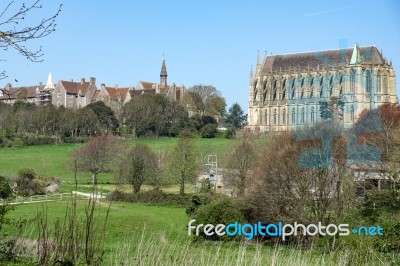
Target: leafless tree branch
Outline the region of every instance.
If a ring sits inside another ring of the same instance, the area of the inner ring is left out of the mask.
[[[30,40],[43,38],[55,31],[56,25],[56,19],[61,11],[62,5],[61,3],[55,14],[49,17],[43,19],[39,22],[31,26],[22,26],[22,23],[34,9],[42,9],[41,0],[37,0],[31,5],[25,5],[25,3],[13,14],[9,14],[12,6],[16,3],[13,1],[9,2],[0,15],[0,48],[6,51],[10,48],[15,49],[20,54],[33,62],[43,62],[43,55],[42,47],[36,50],[31,50],[24,44]],[[0,79],[3,79],[7,77],[5,71],[0,73]]]

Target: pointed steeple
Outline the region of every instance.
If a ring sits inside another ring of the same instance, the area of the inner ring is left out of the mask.
[[[355,43],[355,44],[352,55],[350,62],[351,65],[355,65],[360,63],[361,62],[361,58],[359,48],[358,43]]]
[[[52,76],[51,71],[48,76],[48,78],[46,84],[44,88],[45,89],[49,90],[54,89],[54,84],[52,80]]]
[[[253,68],[251,64],[250,78],[252,78],[254,76],[253,73]]]
[[[165,58],[163,58],[163,59],[160,75],[160,86],[162,87],[166,87],[167,85],[167,73],[165,61]]]
[[[260,55],[260,51],[258,50],[257,56],[257,60],[255,74],[257,75],[259,74],[261,70]]]

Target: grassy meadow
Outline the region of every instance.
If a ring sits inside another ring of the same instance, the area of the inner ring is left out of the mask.
[[[61,144],[57,145],[46,145],[22,147],[0,148],[0,175],[12,177],[17,175],[19,170],[26,167],[33,168],[39,176],[47,178],[55,178],[62,181],[61,187],[61,191],[68,192],[74,187],[74,174],[69,165],[69,160],[68,156],[74,149],[83,144]],[[222,138],[206,139],[198,138],[196,139],[199,149],[199,157],[203,157],[207,154],[217,154],[220,159],[229,144],[236,140]],[[160,137],[158,138],[147,138],[135,139],[124,141],[124,146],[131,146],[138,142],[146,143],[156,154],[167,151],[172,147],[176,140],[175,138]],[[115,186],[109,184],[113,184],[113,173],[100,173],[98,179],[100,184],[99,188],[108,191],[114,190]],[[86,191],[90,190],[90,174],[80,172],[77,176],[78,183],[81,190]],[[178,187],[172,186],[166,187],[166,191],[175,192]]]
[[[111,204],[106,231],[104,265],[391,265],[378,254],[372,252],[367,255],[362,255],[355,251],[340,251],[325,253],[319,251],[281,246],[273,246],[254,243],[240,242],[196,241],[187,235],[187,223],[189,219],[186,215],[184,208],[151,206],[149,205],[115,202]],[[9,218],[18,219],[22,217],[26,219],[32,219],[43,209],[47,209],[51,238],[56,219],[64,220],[66,207],[71,203],[67,200],[60,202],[51,202],[40,204],[31,204],[19,205],[10,213]],[[27,226],[22,236],[27,244],[22,252],[24,254],[35,254],[34,240],[37,236],[38,230],[36,222],[32,220]],[[101,227],[108,208],[108,201],[97,205],[96,216],[97,226]],[[78,200],[78,212],[83,219],[86,200]],[[15,227],[7,225],[2,231],[8,234],[15,234]]]
[[[185,208],[117,202],[112,202],[109,211],[105,242],[104,265],[391,265],[389,261],[396,261],[374,252],[359,254],[357,250],[339,250],[324,253],[320,250],[304,249],[285,246],[277,246],[265,245],[253,242],[223,241],[203,241],[187,235],[187,224],[190,219],[186,214]],[[56,145],[4,148],[0,148],[0,175],[15,177],[19,169],[26,167],[33,168],[40,176],[48,178],[55,178],[61,181],[61,192],[68,192],[74,189],[73,172],[68,167],[68,154],[81,144],[62,144]],[[21,236],[25,244],[24,249],[20,251],[20,256],[34,257],[36,253],[35,245],[38,234],[38,225],[34,218],[44,209],[46,209],[51,238],[55,229],[54,224],[58,218],[63,223],[67,208],[71,206],[71,201],[65,196],[64,201],[15,205],[7,217],[15,221],[21,219],[29,220]],[[221,138],[211,139],[200,139],[195,139],[199,147],[199,157],[212,153],[218,155],[219,161],[223,160],[224,152],[236,141]],[[136,139],[124,141],[127,147],[139,142],[145,142],[156,153],[166,151],[175,143],[176,139],[172,138],[155,138],[151,139]],[[109,202],[105,201],[97,204],[95,214],[96,227],[101,227],[107,214]],[[99,176],[100,183],[98,187],[105,191],[114,191],[113,173],[104,173]],[[78,173],[78,191],[90,191],[91,187],[89,183],[90,177],[89,173]],[[77,211],[83,227],[83,222],[87,200],[78,200]],[[2,235],[12,236],[18,232],[14,224],[6,224],[2,229]],[[177,193],[179,189],[177,185],[163,187],[164,192]],[[25,261],[8,264],[11,265],[37,265],[36,262],[29,264]],[[152,187],[144,185],[143,191]],[[126,191],[131,191],[130,187],[126,186]],[[187,192],[191,193],[188,186]]]

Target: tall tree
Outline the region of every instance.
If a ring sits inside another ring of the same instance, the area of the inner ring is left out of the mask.
[[[109,135],[102,135],[92,138],[89,142],[73,151],[70,155],[70,160],[71,166],[76,167],[78,171],[87,171],[91,173],[92,177],[92,184],[97,184],[97,175],[110,167],[112,163],[116,160],[118,152],[121,150],[117,142],[117,138],[113,136]]]
[[[245,125],[247,116],[245,115],[242,109],[238,103],[234,103],[230,108],[228,112],[228,114],[225,123],[229,126],[235,129],[235,130],[239,129]]]
[[[122,162],[119,167],[119,181],[127,182],[131,184],[134,192],[138,193],[143,183],[147,181],[152,181],[156,178],[158,167],[158,162],[157,158],[155,154],[146,144],[142,143],[138,143],[130,149],[126,157]]]
[[[183,195],[185,191],[185,184],[188,182],[194,182],[199,172],[199,162],[197,159],[198,149],[192,134],[191,132],[185,130],[180,133],[178,138],[169,155],[169,172],[174,179],[178,179],[180,186],[180,195]]]
[[[103,101],[99,101],[90,104],[85,107],[91,109],[96,115],[98,119],[101,126],[105,128],[105,131],[107,134],[115,131],[119,125],[117,118],[115,116],[114,112],[110,107],[105,105]]]
[[[238,196],[244,196],[245,191],[248,183],[248,177],[250,173],[255,164],[256,160],[256,150],[254,141],[250,135],[244,135],[228,150],[227,161],[227,165],[226,170],[224,174],[224,182],[227,186],[232,188],[236,191]]]
[[[43,55],[42,46],[38,49],[31,49],[26,46],[26,43],[36,39],[42,39],[55,31],[56,23],[56,19],[61,11],[62,4],[60,5],[57,11],[48,17],[40,20],[35,23],[30,19],[30,15],[37,9],[41,9],[42,7],[41,0],[33,1],[33,4],[27,5],[23,4],[19,7],[14,7],[15,1],[9,1],[0,12],[0,24],[2,29],[0,32],[0,49],[6,50],[12,48],[32,62],[39,62],[43,61]],[[0,73],[0,79],[6,77],[5,71]]]

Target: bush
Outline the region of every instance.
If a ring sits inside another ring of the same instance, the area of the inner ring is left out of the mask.
[[[196,222],[192,224],[195,226],[198,224],[211,224],[215,225],[219,224],[223,224],[227,225],[231,223],[238,222],[240,223],[244,221],[240,206],[235,199],[224,196],[218,196],[207,204],[199,206],[194,212],[191,216],[191,218],[196,220]],[[215,234],[211,236],[206,236],[204,233],[199,235],[205,239],[212,240],[233,240],[234,238],[225,235],[223,236],[219,236]]]
[[[57,144],[58,140],[58,137],[54,136],[43,136],[27,135],[23,135],[25,136],[21,136],[22,145],[24,146],[43,145],[48,145]]]
[[[226,131],[225,132],[225,138],[230,139],[234,138],[235,134],[235,129],[231,127],[228,127]]]
[[[190,195],[182,195],[166,193],[159,189],[154,189],[147,191],[141,191],[138,193],[125,193],[120,191],[116,191],[110,194],[107,198],[111,200],[118,201],[136,203],[144,203],[160,205],[168,206],[172,206],[187,207],[190,203]]]
[[[0,198],[5,199],[12,195],[12,190],[8,182],[5,177],[1,176],[0,177]]]
[[[19,195],[26,196],[38,195],[45,194],[45,185],[44,181],[36,177],[36,174],[34,170],[29,168],[22,168],[18,173],[18,178],[16,182],[17,184],[17,190]]]
[[[216,124],[212,124],[211,123],[204,125],[201,129],[200,133],[202,138],[214,138],[217,132],[217,128]]]

